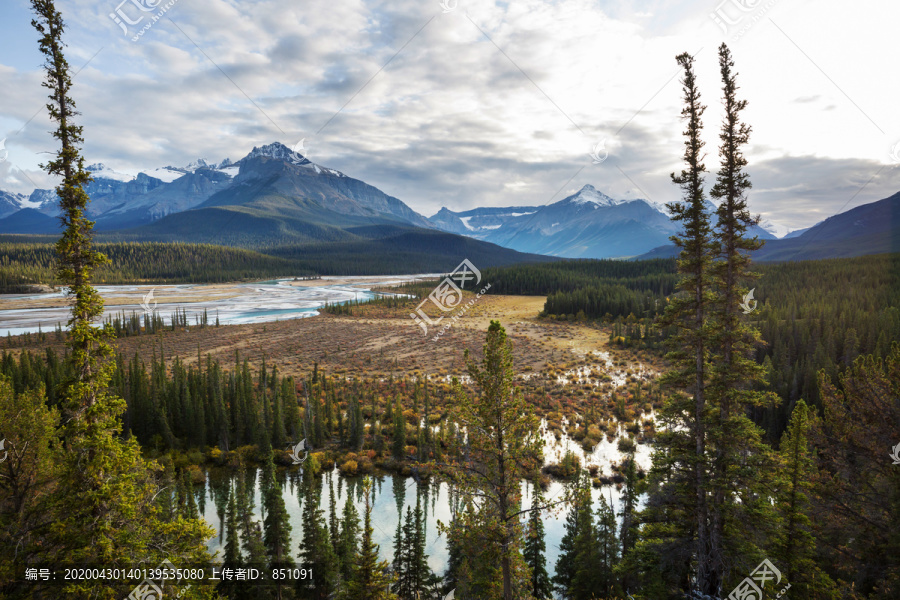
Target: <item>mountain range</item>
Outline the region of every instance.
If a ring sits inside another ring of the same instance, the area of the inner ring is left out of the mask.
[[[524,252],[571,258],[627,258],[642,254],[654,248],[669,243],[669,237],[679,231],[679,226],[670,219],[665,206],[643,199],[614,199],[590,185],[585,185],[576,193],[550,205],[536,207],[482,208],[456,213],[444,208],[429,219],[443,230],[470,236]],[[766,240],[776,239],[774,226],[767,224],[752,228],[751,234]],[[713,203],[708,203],[709,210],[715,210]]]
[[[298,252],[318,256],[343,256],[349,268],[366,262],[368,274],[381,268],[371,263],[372,255],[398,273],[398,264],[415,264],[417,272],[452,268],[465,257],[482,266],[500,265],[548,259],[499,247],[490,243],[443,232],[400,200],[366,183],[319,165],[277,142],[254,149],[239,161],[215,164],[201,159],[181,168],[169,166],[128,176],[98,163],[87,168],[93,179],[85,188],[90,197],[88,216],[95,221],[96,241],[154,241],[204,243],[247,247],[285,256]],[[30,196],[8,193],[0,194],[0,233],[33,234],[58,234],[60,225],[56,193],[52,190],[35,190]]]
[[[87,215],[95,221],[98,239],[105,241],[180,241],[260,248],[283,248],[313,244],[345,244],[347,248],[362,248],[378,239],[380,248],[400,248],[401,240],[412,248],[435,250],[443,238],[447,247],[465,248],[484,257],[496,256],[495,264],[554,258],[643,258],[675,255],[669,238],[678,231],[665,206],[646,199],[614,199],[590,185],[553,204],[538,206],[482,207],[458,212],[443,208],[428,219],[400,200],[362,181],[316,163],[278,142],[252,148],[241,160],[215,163],[201,158],[183,167],[168,166],[140,172],[134,176],[118,172],[101,163],[89,165],[93,180],[85,188],[91,198]],[[900,225],[895,217],[896,196],[833,217],[810,228],[792,231],[765,221],[748,232],[768,242],[755,256],[762,261],[851,255],[873,251],[890,251]],[[0,233],[54,234],[59,231],[58,206],[55,191],[37,189],[28,196],[0,191]],[[449,242],[452,236],[464,236],[473,242]],[[707,201],[710,213],[716,207]]]

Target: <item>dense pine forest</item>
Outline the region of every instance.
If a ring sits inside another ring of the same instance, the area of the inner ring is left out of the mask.
[[[525,261],[550,260],[554,259],[504,251],[498,255],[499,248],[435,231],[411,235],[401,230],[396,236],[387,239],[277,246],[258,250],[218,245],[175,242],[135,242],[109,241],[97,244],[97,248],[109,258],[109,262],[99,266],[94,274],[95,283],[107,284],[142,283],[212,283],[316,275],[389,275],[448,272],[457,266],[462,255],[480,265],[502,265]],[[60,285],[56,274],[54,242],[52,237],[0,235],[0,294],[27,291],[35,284]]]
[[[94,282],[106,284],[135,283],[216,283],[293,276],[313,275],[314,271],[296,261],[274,257],[249,250],[214,245],[178,243],[114,243],[110,244],[98,244],[97,248],[109,258],[109,262],[97,269],[94,275]],[[56,256],[53,244],[1,242],[0,247],[0,292],[13,293],[30,284],[56,284]]]
[[[857,356],[870,355],[885,359],[893,341],[900,340],[900,253],[845,259],[754,265],[759,277],[755,283],[754,298],[759,303],[747,319],[760,330],[764,343],[755,350],[755,359],[765,368],[767,386],[784,401],[778,406],[757,409],[759,421],[774,440],[785,429],[793,406],[801,398],[821,410],[817,373],[823,369],[833,380],[846,370]],[[568,261],[552,265],[526,265],[486,270],[485,277],[498,293],[548,295],[543,315],[552,319],[596,319],[613,324],[613,337],[623,345],[661,350],[673,330],[658,323],[676,288],[675,259],[651,261]]]

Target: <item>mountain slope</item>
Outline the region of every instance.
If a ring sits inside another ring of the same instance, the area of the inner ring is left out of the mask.
[[[851,257],[900,251],[900,192],[888,198],[860,206],[829,218],[812,227],[800,231],[793,237],[790,233],[782,239],[770,240],[759,250],[753,253],[754,260],[763,261],[810,260],[817,259]],[[663,245],[637,257],[638,259],[665,258],[678,255],[673,245]]]
[[[58,234],[61,232],[60,223],[58,219],[47,215],[33,208],[23,208],[3,219],[0,219],[0,233],[15,233]]]
[[[797,237],[770,242],[754,254],[755,260],[768,261],[798,260],[851,257],[900,251],[900,191],[891,197],[857,207],[829,218],[810,228]]]
[[[444,231],[466,235],[478,239],[482,239],[492,231],[498,229],[511,219],[535,213],[540,207],[515,207],[483,207],[461,212],[451,211],[445,207],[428,219],[434,226]]]
[[[665,243],[675,229],[671,221],[655,206],[644,200],[615,200],[600,192],[590,185],[586,185],[577,193],[551,205],[539,207],[531,215],[522,215],[508,220],[500,227],[484,236],[484,240],[522,251],[571,258],[613,258],[633,256]]]
[[[0,219],[2,219],[20,210],[26,197],[20,194],[7,192],[0,190]]]

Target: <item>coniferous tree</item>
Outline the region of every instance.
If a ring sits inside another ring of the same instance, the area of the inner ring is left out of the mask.
[[[289,521],[289,517],[282,494],[282,490],[276,479],[274,464],[271,451],[269,451],[265,467],[267,484],[263,493],[263,504],[265,511],[263,539],[270,569],[285,568],[290,568],[294,565],[290,549],[291,534],[292,528]],[[286,591],[280,583],[275,588],[275,597],[279,600],[285,597]]]
[[[463,559],[462,554],[461,532],[460,527],[455,515],[446,530],[446,534],[448,553],[447,567],[443,577],[444,585],[441,593],[447,594],[457,589],[459,582],[460,569],[462,568]]]
[[[782,518],[783,525],[777,538],[777,562],[795,594],[804,598],[828,598],[833,596],[833,584],[817,565],[815,540],[808,514],[811,508],[808,494],[817,478],[813,454],[809,447],[808,437],[812,422],[810,411],[802,398],[793,409],[790,423],[781,440],[780,447],[780,457],[783,464],[780,490],[776,498],[777,508]]]
[[[236,502],[236,492],[230,484],[229,486],[228,502],[225,520],[225,526],[226,540],[222,568],[238,568],[243,564],[238,533],[238,516]],[[234,580],[222,579],[218,585],[218,589],[232,598],[236,597],[237,591],[236,589],[240,584]]]
[[[342,579],[346,582],[352,578],[359,561],[359,542],[360,526],[359,515],[354,503],[349,495],[345,501],[341,520],[340,535],[338,549],[338,557],[340,561]]]
[[[0,596],[7,592],[12,595],[17,565],[33,565],[47,558],[46,550],[43,546],[43,537],[47,534],[48,492],[53,484],[55,453],[51,445],[59,420],[59,410],[46,406],[46,399],[41,390],[24,390],[17,395],[9,378],[0,373],[0,420],[4,444],[3,454],[5,458],[0,464],[0,545],[5,548],[17,548],[16,553],[0,553],[0,588]]]
[[[261,530],[259,524],[253,517],[253,511],[255,503],[253,499],[253,490],[255,483],[248,485],[247,480],[247,469],[239,462],[236,506],[238,519],[238,526],[242,540],[242,548],[249,564],[260,565],[265,564],[266,548],[263,542]],[[249,590],[242,590],[241,593],[249,593]]]
[[[467,360],[467,372],[481,393],[476,399],[470,398],[456,381],[455,387],[454,418],[468,433],[468,463],[453,468],[464,494],[478,494],[481,498],[480,511],[473,513],[478,525],[471,527],[467,534],[482,538],[483,550],[497,553],[501,579],[500,599],[512,600],[515,594],[514,589],[527,589],[529,583],[523,573],[526,569],[520,550],[522,531],[520,519],[520,479],[534,474],[542,448],[542,440],[538,434],[538,421],[519,389],[514,386],[512,348],[505,331],[498,321],[491,321],[480,366],[471,360]]]
[[[393,427],[392,450],[394,458],[401,460],[405,458],[406,436],[406,421],[403,412],[403,408],[398,399],[398,401],[393,413],[394,420]]]
[[[405,547],[403,529],[402,509],[398,511],[398,520],[394,538],[393,559],[391,564],[393,577],[392,591],[400,597],[408,594],[409,587],[408,578],[406,571],[407,564],[405,558]]]
[[[765,395],[757,390],[763,385],[763,369],[755,360],[756,349],[761,343],[759,332],[748,324],[740,307],[745,291],[744,283],[757,277],[750,270],[750,252],[763,246],[757,238],[748,238],[745,232],[759,220],[752,218],[748,210],[746,194],[752,185],[744,169],[747,163],[742,150],[749,140],[750,127],[740,120],[748,101],[738,99],[734,64],[728,47],[723,43],[719,49],[719,64],[722,81],[725,114],[720,135],[720,167],[710,195],[719,200],[714,248],[713,281],[717,294],[711,313],[712,345],[707,393],[707,402],[711,410],[708,416],[708,442],[712,452],[712,463],[709,475],[710,491],[710,553],[714,558],[705,577],[709,589],[724,587],[724,573],[743,568],[741,557],[758,555],[761,551],[748,540],[763,539],[767,528],[774,526],[775,513],[757,499],[767,494],[766,474],[775,468],[769,450],[760,441],[761,431],[747,417],[748,411],[765,403]],[[746,469],[747,457],[760,462],[755,469]],[[749,527],[757,529],[762,535],[750,535]]]
[[[585,537],[582,532],[591,525],[585,521],[593,518],[590,510],[589,489],[584,486],[583,477],[580,476],[573,505],[568,512],[564,527],[564,533],[559,545],[559,553],[555,567],[555,573],[551,580],[557,592],[565,598],[573,598],[573,587],[580,568],[578,540]],[[583,510],[586,503],[588,510]],[[586,501],[585,496],[586,491],[588,496]]]
[[[897,454],[897,425],[900,419],[900,343],[893,341],[889,354],[884,359],[869,355],[858,357],[847,371],[834,380],[823,371],[819,373],[818,383],[824,408],[822,421],[813,432],[816,445],[821,447],[819,477],[816,483],[816,502],[810,516],[821,540],[826,540],[822,549],[829,557],[833,572],[846,582],[841,592],[849,596],[849,590],[876,600],[886,600],[897,596],[900,585],[900,533],[895,523],[900,522],[900,468],[891,457]],[[813,591],[818,593],[827,587],[819,583]]]
[[[136,555],[156,565],[166,557],[174,562],[208,562],[204,541],[213,531],[199,520],[184,521],[176,531],[160,519],[154,500],[157,489],[135,438],[121,439],[119,418],[127,408],[123,399],[110,393],[112,326],[93,327],[103,312],[103,301],[91,283],[94,270],[109,261],[92,247],[92,222],[85,216],[89,198],[83,187],[91,180],[81,155],[82,128],[75,124],[76,106],[70,95],[72,83],[69,65],[63,53],[65,24],[53,0],[32,0],[31,5],[36,17],[32,22],[39,35],[39,49],[45,57],[45,86],[50,92],[47,106],[51,120],[58,125],[53,135],[62,148],[44,169],[63,180],[56,190],[60,203],[63,232],[56,246],[58,281],[66,286],[68,300],[72,303],[67,338],[66,376],[60,384],[64,425],[61,432],[64,450],[58,462],[59,474],[51,500],[53,527],[45,546],[56,550],[52,562],[79,562],[108,565],[129,563]],[[128,593],[123,588],[100,581],[84,580],[67,584],[59,593],[67,597],[118,598]]]
[[[655,456],[653,473],[657,478],[657,488],[650,488],[656,497],[651,505],[658,514],[651,521],[676,523],[677,527],[661,527],[658,548],[678,562],[676,577],[685,588],[694,587],[704,594],[717,595],[722,582],[717,556],[712,546],[710,525],[706,414],[707,410],[708,358],[712,335],[708,321],[712,303],[711,276],[712,232],[705,203],[702,128],[702,116],[706,107],[702,105],[691,56],[685,52],[676,58],[684,73],[682,118],[688,123],[684,133],[684,168],[679,175],[672,174],[672,181],[682,188],[682,201],[667,204],[672,220],[681,224],[683,233],[670,237],[679,249],[678,269],[681,276],[677,286],[678,293],[672,298],[660,320],[660,326],[675,329],[670,341],[671,349],[667,356],[674,366],[662,378],[663,383],[688,393],[676,392],[663,406],[659,416],[667,427]],[[694,564],[695,577],[689,576]],[[652,526],[648,533],[656,534]]]
[[[344,596],[347,600],[397,600],[397,596],[390,591],[391,577],[387,574],[388,562],[379,560],[379,546],[373,542],[373,530],[371,521],[372,503],[371,496],[373,492],[370,478],[366,477],[363,483],[364,507],[363,535],[360,549],[358,566],[346,589]]]
[[[615,513],[611,506],[601,494],[597,511],[596,534],[598,544],[597,548],[598,552],[595,568],[597,572],[597,589],[601,590],[605,597],[614,597],[613,592],[618,587],[617,582],[616,570],[619,562],[619,541],[616,534],[617,523]]]
[[[190,477],[188,470],[184,469],[181,476],[183,484],[183,492],[185,497],[183,517],[189,520],[194,520],[199,518],[199,514],[197,505],[193,490],[193,483]]]
[[[330,538],[335,551],[337,554],[339,545],[339,536],[340,530],[337,515],[337,508],[334,493],[333,477],[329,475],[329,514],[328,525]]]
[[[566,597],[572,600],[590,600],[598,590],[602,590],[602,572],[603,566],[601,562],[598,532],[594,519],[590,489],[589,479],[583,471],[580,478],[579,492],[575,503],[571,510],[579,513],[577,518],[578,528],[574,539],[572,559],[574,572]]]
[[[552,599],[552,585],[546,567],[546,548],[544,528],[540,507],[545,503],[542,489],[539,482],[535,480],[533,487],[532,509],[529,511],[523,551],[524,558],[531,571],[531,595],[538,600]]]
[[[306,499],[303,509],[302,521],[303,537],[300,547],[301,564],[312,570],[312,581],[297,581],[299,597],[317,600],[325,600],[338,589],[340,566],[331,541],[326,520],[320,506],[321,479],[313,476],[306,476]]]
[[[397,538],[395,540],[395,578],[393,590],[400,600],[414,600],[416,591],[415,554],[415,533],[412,509],[408,505],[405,517],[401,526],[398,520]]]

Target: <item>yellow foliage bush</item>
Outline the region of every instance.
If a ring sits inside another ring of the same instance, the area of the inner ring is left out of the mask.
[[[357,475],[358,463],[353,460],[348,460],[340,465],[339,469],[342,475],[347,476],[353,476]]]

